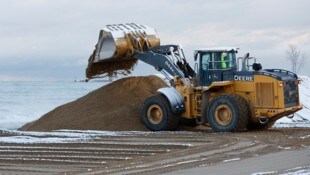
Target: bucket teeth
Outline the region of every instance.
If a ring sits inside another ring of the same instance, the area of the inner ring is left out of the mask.
[[[125,70],[127,73],[134,66],[133,61],[136,62],[136,60],[133,56],[135,52],[142,52],[152,47],[160,45],[160,40],[154,28],[143,25],[132,23],[125,24],[113,24],[107,25],[101,30],[99,35],[98,42],[95,47],[93,54],[89,57],[86,73],[87,78],[92,78],[97,75],[106,73],[110,76],[115,74],[119,70]],[[129,59],[130,61],[131,64],[128,64]]]

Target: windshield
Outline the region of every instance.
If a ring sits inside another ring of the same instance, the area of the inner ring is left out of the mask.
[[[223,69],[227,69],[236,68],[236,55],[235,51],[231,51],[227,52],[207,52],[202,54],[201,59],[201,69],[204,70],[208,70]]]

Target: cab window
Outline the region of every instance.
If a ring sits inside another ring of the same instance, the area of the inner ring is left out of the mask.
[[[234,51],[230,51],[232,52],[211,52],[203,53],[201,57],[201,69],[204,70],[213,70],[224,69],[228,69],[235,68],[236,66],[236,55]]]
[[[207,70],[209,66],[210,54],[211,53],[205,53],[207,54],[203,54],[201,60],[201,69],[203,70]]]

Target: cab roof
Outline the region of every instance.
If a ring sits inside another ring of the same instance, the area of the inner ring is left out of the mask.
[[[209,47],[207,48],[203,48],[195,50],[197,52],[224,52],[230,51],[234,50],[232,51],[236,51],[240,48],[234,47]]]

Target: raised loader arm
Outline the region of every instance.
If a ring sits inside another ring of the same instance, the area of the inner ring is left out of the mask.
[[[177,77],[185,78],[184,73],[175,65],[174,61],[179,61],[180,58],[179,55],[175,55],[175,51],[176,52],[180,49],[179,46],[175,45],[163,45],[165,46],[160,46],[154,47],[146,51],[142,52],[137,52],[132,56],[148,64],[153,66],[156,70],[160,71],[169,80],[174,76],[179,76]]]

